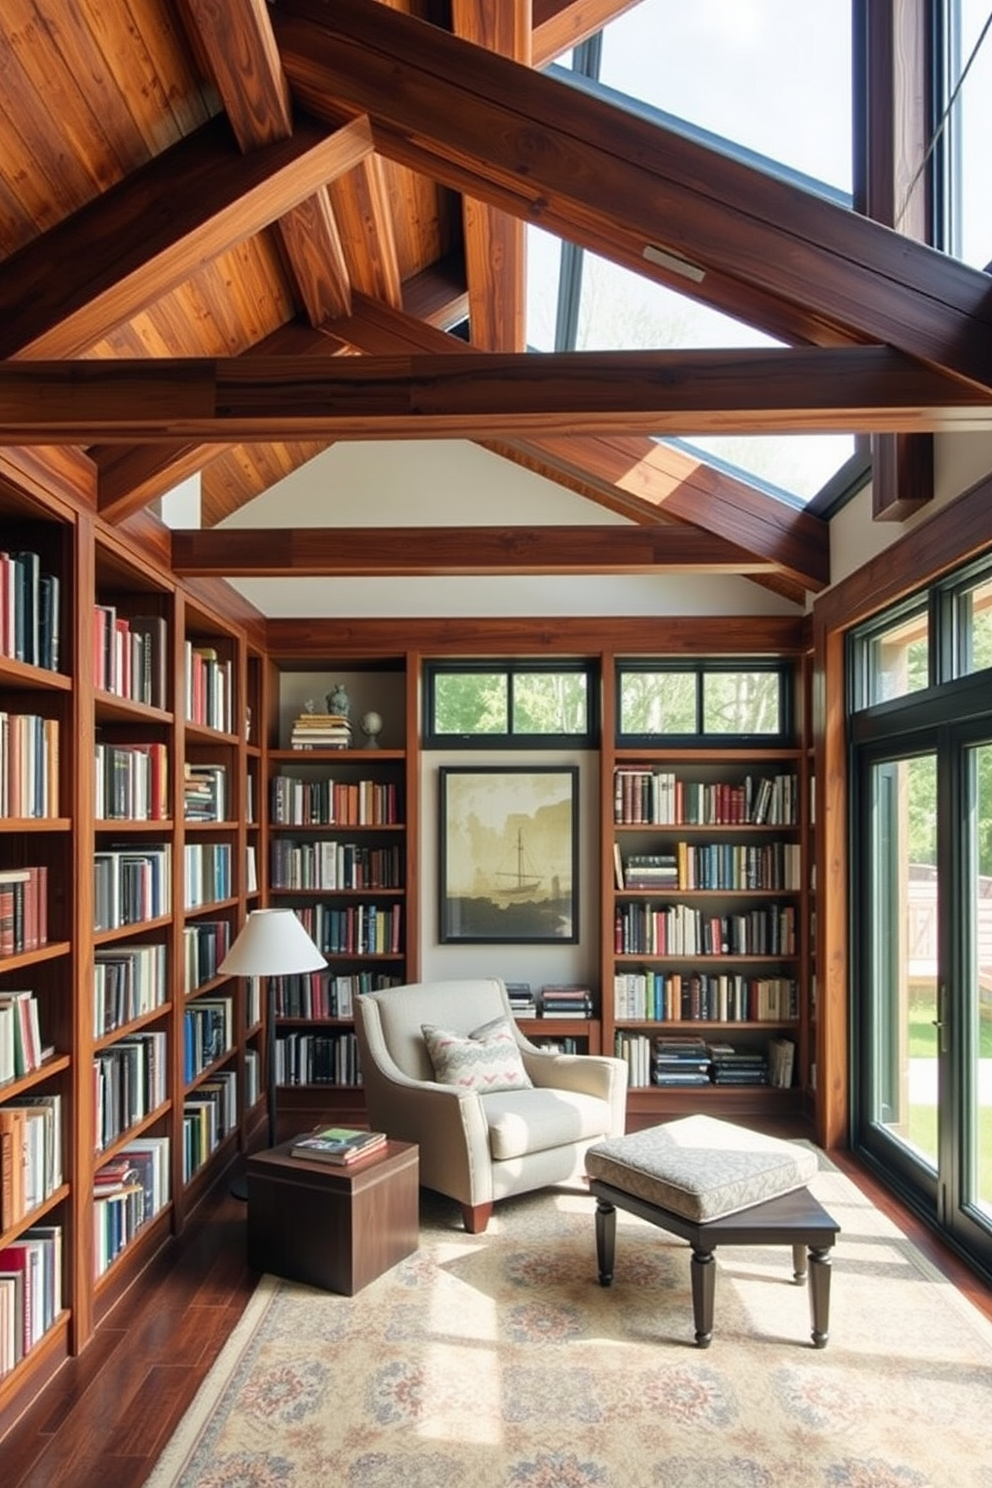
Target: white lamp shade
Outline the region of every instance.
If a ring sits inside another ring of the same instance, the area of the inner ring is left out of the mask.
[[[260,977],[297,974],[321,969],[328,964],[293,909],[255,909],[249,914],[245,924],[218,969],[221,974]]]

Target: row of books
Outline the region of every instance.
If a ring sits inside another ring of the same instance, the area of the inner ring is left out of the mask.
[[[94,978],[93,1029],[94,1037],[99,1038],[139,1017],[165,1005],[168,993],[166,947],[164,943],[137,944],[130,943],[125,946],[96,948],[94,955]]]
[[[276,1082],[280,1085],[323,1085],[352,1086],[361,1084],[357,1043],[354,1033],[323,1034],[308,1032],[279,1032],[275,1042],[275,1062]]]
[[[348,716],[336,713],[302,712],[293,722],[290,737],[290,747],[295,750],[350,749],[352,742],[352,726]]]
[[[94,930],[99,931],[115,929],[130,924],[137,924],[171,913],[171,848],[168,843],[150,846],[127,845],[98,850],[94,855]]]
[[[325,956],[343,954],[368,955],[398,954],[402,946],[402,908],[400,904],[361,903],[344,907],[322,904],[300,907],[295,910],[304,927]]]
[[[99,689],[125,699],[160,709],[168,707],[167,674],[167,625],[164,617],[155,615],[126,616],[119,614],[116,606],[108,603],[94,605],[93,659],[94,685]]]
[[[189,1084],[213,1063],[231,1050],[234,1043],[234,1031],[233,998],[229,997],[198,997],[185,1008],[183,1049],[184,1067],[184,1083]]]
[[[679,841],[670,852],[622,855],[619,843],[614,846],[616,887],[621,890],[690,891],[798,891],[800,887],[801,849],[799,843],[777,842],[755,845],[728,842],[695,845]]]
[[[35,552],[26,550],[15,552],[0,551],[0,655],[48,670],[59,671],[60,583],[58,575],[43,569],[41,556]]]
[[[169,796],[168,749],[164,743],[98,743],[95,747],[95,789],[94,812],[97,820],[168,820],[171,815]]]
[[[0,1232],[8,1230],[50,1197],[63,1182],[62,1115],[62,1099],[59,1092],[26,1094],[0,1107]]]
[[[192,909],[225,900],[233,894],[232,863],[232,848],[229,843],[197,842],[184,844],[184,901],[186,909]]]
[[[614,1013],[617,1020],[742,1022],[747,1021],[790,1021],[799,1017],[799,985],[795,978],[784,976],[762,977],[737,973],[667,973],[647,971],[618,973],[614,978]]]
[[[620,825],[794,825],[797,817],[797,785],[795,774],[782,774],[755,779],[749,775],[740,781],[694,781],[685,779],[671,771],[632,766],[618,766],[614,774],[614,822]]]
[[[794,956],[797,949],[795,904],[761,906],[730,914],[711,915],[691,905],[680,903],[665,905],[622,903],[617,905],[614,922],[614,949],[618,955],[685,956],[689,955]]]
[[[58,720],[36,714],[4,712],[0,710],[0,817],[13,818],[50,819],[58,816],[60,803],[59,774],[60,733]]]
[[[362,993],[400,984],[400,978],[365,972],[350,974],[336,974],[329,971],[319,971],[276,978],[276,1012],[278,1017],[308,1019],[349,1018],[353,1016],[355,997]]]
[[[0,870],[0,958],[34,950],[48,943],[48,867],[40,864]]]
[[[162,1030],[142,1030],[95,1053],[94,1062],[95,1145],[97,1151],[104,1151],[138,1122],[159,1108],[167,1099],[167,1036]]]
[[[237,1076],[235,1070],[221,1070],[200,1084],[183,1101],[183,1165],[184,1181],[188,1182],[195,1172],[205,1164],[211,1155],[237,1124]]]
[[[234,703],[233,664],[230,659],[222,659],[214,646],[196,644],[188,639],[185,643],[185,717],[188,722],[227,734],[234,733]]]
[[[321,841],[299,843],[286,839],[275,839],[271,846],[271,887],[280,889],[340,891],[344,890],[397,889],[403,886],[403,854],[398,844],[374,848],[351,842]]]
[[[38,1000],[30,989],[5,989],[0,989],[0,1085],[21,1077],[40,1067],[44,1054],[41,1037]]]
[[[344,781],[332,779],[308,780],[280,774],[270,782],[271,821],[275,825],[373,826],[398,824],[400,820],[400,795],[396,783],[372,780]]]
[[[94,1245],[96,1278],[102,1276],[139,1232],[170,1200],[170,1139],[164,1136],[133,1139],[121,1152],[101,1166],[94,1175]]]
[[[63,1244],[61,1227],[57,1225],[40,1225],[33,1227],[0,1249],[0,1377],[10,1372],[48,1332],[62,1311]]]
[[[224,920],[199,920],[183,927],[184,973],[184,990],[187,995],[215,978],[232,942],[230,922]]]

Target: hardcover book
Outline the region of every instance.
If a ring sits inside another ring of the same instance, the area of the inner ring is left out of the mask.
[[[341,1127],[330,1127],[311,1132],[296,1139],[291,1149],[290,1156],[321,1161],[334,1165],[345,1165],[384,1147],[387,1141],[386,1133]]]

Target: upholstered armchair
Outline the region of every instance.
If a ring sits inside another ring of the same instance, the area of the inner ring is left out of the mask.
[[[364,994],[356,999],[355,1022],[370,1127],[420,1147],[420,1183],[454,1199],[461,1205],[466,1231],[479,1234],[486,1229],[495,1200],[584,1177],[584,1153],[595,1140],[624,1133],[628,1068],[623,1060],[605,1056],[553,1054],[535,1047],[521,1033],[511,1011],[503,982],[492,977],[406,985]]]

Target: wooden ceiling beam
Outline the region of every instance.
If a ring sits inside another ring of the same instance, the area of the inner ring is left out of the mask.
[[[534,67],[542,67],[563,53],[587,40],[611,21],[641,2],[639,0],[532,0],[532,59]]]
[[[757,306],[779,302],[811,341],[848,340],[884,342],[984,389],[992,388],[992,292],[986,275],[819,196],[534,71],[369,0],[340,0],[331,8],[315,0],[281,0],[270,11],[282,61],[296,98],[325,118],[340,117],[341,108],[369,112],[380,150],[461,190],[466,190],[549,230],[716,304],[724,287]],[[674,256],[675,268],[644,259],[646,248]]]
[[[525,230],[523,220],[483,200],[467,195],[463,199],[463,223],[466,269],[469,292],[469,327],[471,344],[478,349],[497,351],[524,351],[526,347]],[[531,0],[504,0],[496,7],[487,0],[453,0],[452,15],[454,33],[469,41],[529,67],[531,62]]]
[[[198,470],[203,469],[203,522],[207,526],[210,510],[226,515],[238,505],[235,495],[219,488],[226,484],[221,472],[233,446],[200,442],[184,444],[95,445],[89,451],[98,471],[99,509],[105,519],[118,524]],[[467,295],[460,263],[444,262],[405,281],[402,294],[410,316],[398,316],[398,324],[416,324],[422,337],[429,338],[432,344],[463,347],[463,343],[434,328],[459,323],[467,312]],[[298,322],[287,323],[243,355],[247,356],[338,356],[362,349]],[[239,474],[239,490],[244,491],[244,483]]]
[[[749,574],[772,570],[773,564],[760,562],[743,549],[696,530],[671,524],[651,527],[606,526],[251,529],[216,529],[209,531],[175,531],[172,536],[172,566],[176,574],[233,578],[303,576],[333,577],[534,574],[555,575],[678,572]]]
[[[645,436],[573,436],[556,438],[536,436],[500,442],[477,440],[484,445],[612,511],[644,524],[668,519],[669,502],[672,518],[711,531],[737,544],[744,542],[741,531],[746,529],[748,550],[759,559],[770,557],[804,589],[819,591],[829,580],[829,529],[825,522],[725,473]],[[419,351],[471,355],[468,345],[375,302],[357,299],[354,315],[333,328],[346,344],[366,354],[382,355],[397,351]]]
[[[289,87],[281,66],[265,0],[248,0],[234,9],[223,0],[186,0],[186,7],[241,151],[247,153],[293,135],[293,122]],[[326,185],[321,185],[313,195],[280,217],[277,226],[298,296],[312,324],[318,325],[350,311],[350,282],[342,245]]]
[[[369,155],[346,181],[331,183],[329,196],[347,257],[354,266],[351,279],[353,288],[375,297],[396,308],[402,304],[402,286],[398,251],[382,163],[376,155]]]
[[[368,119],[357,118],[330,134],[325,125],[300,120],[289,140],[275,142],[242,156],[233,147],[227,122],[218,118],[167,151],[0,265],[0,356],[74,357],[187,280],[203,264],[266,227],[311,195],[319,186],[354,167],[374,152]]]
[[[712,433],[992,431],[992,398],[948,379],[887,347],[777,350],[531,354],[399,355],[380,357],[281,357],[95,360],[70,362],[10,361],[0,364],[0,444],[207,440],[250,442],[281,439],[488,437],[577,433]]]
[[[650,512],[674,522],[696,525],[772,560],[780,570],[816,593],[830,582],[830,543],[828,522],[773,497],[675,446],[640,436],[608,435],[595,437],[578,435],[566,438],[546,438],[539,441],[513,441],[516,448],[529,452],[536,447],[542,459],[582,479],[590,491],[598,489],[603,504],[612,511],[642,523]]]
[[[196,441],[183,444],[172,442],[141,444],[95,444],[89,451],[98,472],[98,510],[104,519],[116,524],[124,521],[147,504],[199,470],[204,472],[233,447],[228,444]],[[290,357],[299,355],[332,357],[344,354],[342,346],[319,331],[298,321],[283,326],[245,354],[249,358],[256,355]]]

